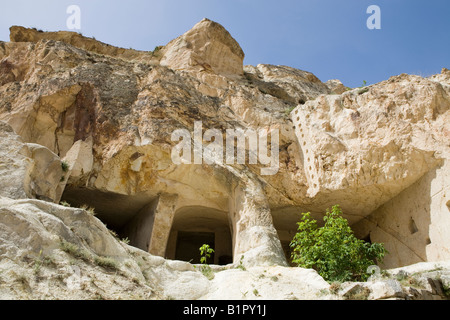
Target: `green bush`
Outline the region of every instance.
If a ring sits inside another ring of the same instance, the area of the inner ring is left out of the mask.
[[[371,244],[355,237],[346,219],[342,217],[342,212],[339,206],[335,205],[330,212],[328,209],[324,219],[325,223],[323,227],[318,227],[317,221],[311,218],[309,213],[302,213],[302,219],[298,224],[298,232],[294,237],[290,244],[292,251],[292,259],[293,263],[300,267],[315,269],[323,278],[329,282],[340,281],[338,282],[351,281],[365,281],[370,275],[367,271],[368,267],[382,261],[387,252],[382,244],[378,243]]]

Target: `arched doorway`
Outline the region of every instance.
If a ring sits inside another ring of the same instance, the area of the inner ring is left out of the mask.
[[[166,252],[166,257],[170,259],[189,261],[195,264],[200,262],[200,255],[199,248],[204,244],[208,244],[215,251],[208,263],[211,264],[224,265],[232,263],[232,243],[228,217],[227,212],[200,206],[193,206],[191,207],[184,207],[180,209],[175,213]]]

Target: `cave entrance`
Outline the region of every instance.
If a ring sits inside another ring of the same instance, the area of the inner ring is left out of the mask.
[[[201,264],[200,259],[201,257],[199,249],[202,245],[207,244],[212,248],[215,248],[215,233],[211,232],[181,232],[183,231],[179,232],[178,231],[175,258],[177,260],[190,261],[194,264]],[[206,260],[208,264],[214,264],[214,258],[215,256],[213,252],[210,257]]]
[[[200,263],[200,253],[199,249],[203,244],[207,244],[216,251],[211,256],[207,264],[225,265],[232,262],[232,239],[227,212],[209,208],[196,206],[194,207],[185,207],[180,209],[175,213],[166,251],[166,258],[171,259],[186,261],[196,264]]]
[[[73,207],[79,207],[92,208],[92,212],[99,219],[112,231],[121,239],[126,238],[130,241],[130,245],[134,246],[147,252],[153,228],[153,212],[157,202],[155,198],[146,194],[136,195],[125,195],[99,191],[86,188],[66,188],[62,196],[61,200],[66,202]]]

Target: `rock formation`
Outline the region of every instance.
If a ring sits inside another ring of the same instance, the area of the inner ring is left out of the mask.
[[[366,298],[407,297],[421,298],[425,293],[413,293],[390,283],[342,287],[337,291],[319,295],[330,288],[314,271],[288,267],[289,243],[295,233],[300,214],[307,211],[320,220],[327,208],[339,203],[358,237],[386,244],[389,253],[382,268],[397,268],[421,262],[436,263],[450,259],[449,173],[450,73],[447,69],[429,78],[403,74],[367,87],[348,89],[338,79],[322,82],[311,73],[285,66],[264,65],[243,66],[244,52],[236,41],[220,24],[204,19],[183,35],[150,53],[113,47],[71,32],[45,32],[19,27],[11,27],[11,42],[0,42],[0,94],[1,174],[5,182],[0,189],[2,271],[10,268],[8,279],[23,288],[0,292],[3,297],[26,298],[93,297],[97,294],[107,298],[125,297],[122,287],[132,288],[140,298],[217,299],[227,292],[231,298],[259,298],[238,296],[238,289],[257,287],[263,298],[346,298],[362,291]],[[184,259],[198,264],[198,248],[208,241],[214,248],[215,277],[210,281]],[[94,275],[97,289],[81,280],[84,292],[68,290],[67,279],[49,288],[40,285],[75,272],[79,280],[88,274]],[[186,137],[188,149],[180,162],[174,162],[174,151],[180,143]],[[245,282],[242,277],[258,277],[265,273],[270,279],[282,277],[282,281]],[[74,257],[80,260],[76,270],[61,270]],[[35,281],[30,270],[33,266],[45,281]],[[433,296],[446,296],[430,288],[423,290]],[[108,268],[120,271],[119,279],[108,274]],[[129,241],[129,246],[112,236],[104,224],[118,237]],[[221,277],[237,280],[226,287]],[[225,147],[230,140],[233,144],[232,153]],[[29,286],[34,293],[24,293]]]

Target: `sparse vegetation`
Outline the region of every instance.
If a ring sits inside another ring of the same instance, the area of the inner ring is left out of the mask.
[[[287,109],[286,107],[285,114],[288,118],[290,114],[296,107],[294,104],[293,106],[291,106],[288,108]]]
[[[326,280],[330,282],[359,281],[365,281],[371,275],[366,272],[368,267],[382,261],[387,251],[381,243],[369,243],[355,237],[346,219],[342,217],[342,212],[339,206],[335,205],[332,210],[327,212],[324,218],[325,225],[318,228],[317,221],[311,218],[309,213],[303,213],[302,221],[298,223],[298,231],[291,242],[290,245],[292,249],[292,260],[297,266],[307,268],[313,268]]]
[[[80,208],[84,210],[90,214],[94,216],[96,215],[95,208],[89,206],[85,204],[80,207]]]
[[[108,228],[109,233],[115,238],[119,240],[118,234],[113,230],[109,229]]]
[[[158,56],[160,52],[160,50],[165,46],[156,46],[153,51],[152,54],[154,56]]]
[[[450,299],[450,285],[445,285],[447,284],[442,283],[442,289],[445,296]]]
[[[94,256],[94,263],[97,265],[106,269],[117,270],[119,269],[118,265],[116,262],[116,261],[109,257],[99,256]]]
[[[369,91],[369,89],[370,88],[366,87],[364,88],[363,88],[359,90],[358,91],[358,95],[360,95]]]
[[[200,262],[205,265],[207,264],[207,260],[210,258],[212,253],[214,253],[214,249],[212,249],[208,244],[204,244],[199,248],[201,257],[200,260]]]
[[[61,165],[63,172],[68,172],[69,168],[69,164],[65,161],[63,161],[62,160]]]
[[[71,205],[66,201],[62,201],[61,200],[60,205],[67,207],[71,207]]]
[[[335,294],[337,294],[341,287],[341,283],[336,281],[334,282],[332,282],[329,288],[330,293]]]
[[[85,250],[74,244],[63,239],[61,239],[60,244],[60,249],[78,259],[81,259],[87,262],[90,262],[90,253]]]
[[[34,268],[34,273],[37,274],[38,274],[42,265],[41,254],[42,256],[42,250],[40,250],[39,254],[36,260],[35,259]]]
[[[60,249],[69,254],[75,258],[80,259],[86,262],[95,264],[106,269],[114,270],[118,270],[119,266],[116,261],[109,257],[93,255],[86,250],[81,248],[78,246],[63,239],[61,239],[60,244]]]
[[[241,271],[246,271],[246,269],[244,265],[243,264],[244,255],[242,255],[239,262],[238,266],[236,268],[243,270]]]
[[[367,86],[367,81],[365,80],[363,80],[363,85],[358,88],[360,88],[357,93],[358,93],[358,95],[364,94],[365,93],[369,91],[369,88]]]
[[[214,249],[212,249],[208,244],[204,244],[198,249],[200,250],[200,254],[201,256],[200,261],[202,265],[201,270],[204,276],[208,278],[210,280],[214,278],[214,273],[211,268],[207,263],[207,261],[211,256],[212,253],[214,253]]]

